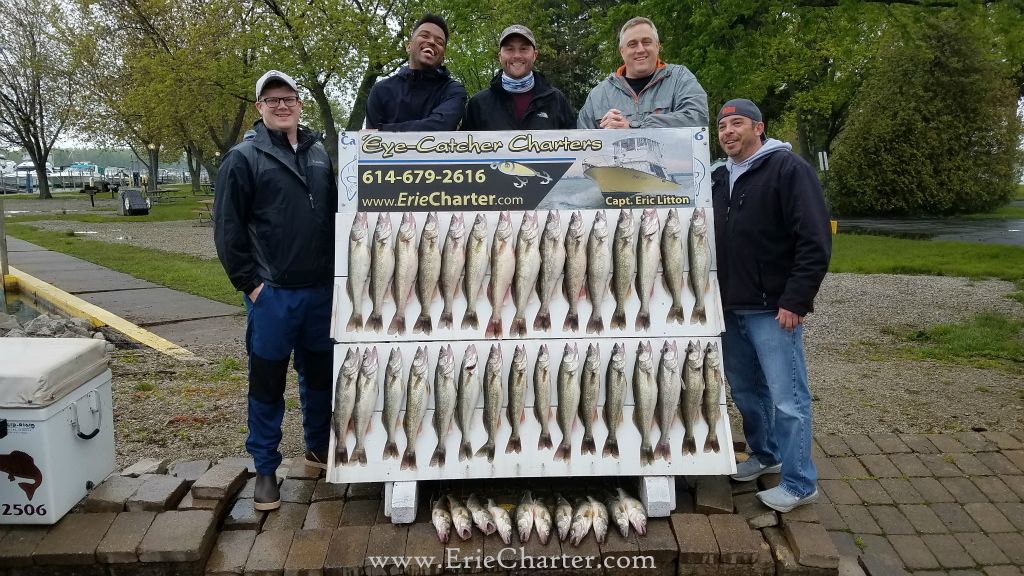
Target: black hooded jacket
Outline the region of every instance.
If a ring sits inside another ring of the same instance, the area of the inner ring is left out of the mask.
[[[463,85],[451,77],[446,67],[426,70],[414,70],[404,65],[398,73],[375,84],[368,95],[366,107],[366,126],[370,128],[393,132],[418,131],[455,131],[463,117],[467,94]]]
[[[534,70],[534,80],[533,97],[527,109],[522,122],[516,120],[512,95],[503,89],[501,81],[502,76],[500,72],[492,79],[490,87],[479,92],[470,99],[462,126],[462,130],[476,130],[487,131],[512,130],[575,129],[577,124],[575,112],[562,92],[549,84],[545,77]]]

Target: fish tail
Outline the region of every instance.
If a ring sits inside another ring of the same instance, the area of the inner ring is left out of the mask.
[[[582,438],[581,449],[581,454],[594,454],[596,451],[595,441],[592,434],[587,434]]]
[[[539,438],[538,445],[538,450],[543,449],[552,449],[553,445],[551,437],[550,432],[542,432]]]
[[[383,459],[387,460],[392,458],[396,459],[400,456],[397,448],[397,444],[393,441],[388,441],[385,446],[383,452]]]
[[[361,331],[363,328],[363,319],[361,313],[353,312],[347,324],[346,329],[348,331]]]
[[[400,335],[404,335],[406,330],[405,314],[397,311],[389,326],[387,333],[391,335],[397,334]]]
[[[554,461],[562,461],[569,462],[571,459],[571,448],[570,444],[566,438],[566,441],[561,442],[556,451],[554,457]]]
[[[563,325],[563,330],[575,332],[579,330],[579,323],[578,314],[574,311],[569,311],[566,316]]]
[[[683,454],[696,454],[696,445],[695,438],[691,434],[687,433],[688,434],[684,437],[683,448]]]
[[[718,453],[720,450],[720,446],[718,438],[717,440],[717,435],[713,433],[709,433],[706,439],[703,450],[705,453],[712,452]]]
[[[443,310],[440,316],[438,327],[440,328],[451,328],[453,323],[452,311],[448,310]]]
[[[534,330],[541,331],[545,331],[551,328],[550,312],[547,310],[543,310],[537,312],[533,325]]]
[[[635,330],[646,330],[650,328],[650,316],[649,312],[644,311],[640,311],[637,316],[635,324]]]
[[[641,465],[649,465],[653,463],[654,459],[654,451],[649,442],[645,442],[641,444],[640,453],[640,459]]]
[[[424,333],[430,335],[432,332],[432,321],[428,311],[425,308],[424,310],[417,319],[414,325],[413,330],[414,333]]]
[[[616,436],[609,435],[605,443],[602,454],[605,457],[611,456],[617,458],[619,457],[619,449]]]
[[[589,334],[597,333],[598,334],[602,334],[604,329],[604,324],[603,319],[599,311],[595,307],[595,314],[592,314],[588,322],[586,332]]]
[[[509,439],[505,449],[505,454],[515,453],[517,454],[521,453],[521,439],[518,433],[514,433]]]
[[[680,324],[685,324],[685,315],[682,306],[673,304],[668,312],[666,322],[676,322]]]
[[[479,458],[485,456],[486,456],[489,462],[493,462],[495,455],[495,443],[490,440],[485,444],[476,452],[475,457]]]
[[[460,444],[459,457],[460,462],[473,457],[473,453],[471,443],[468,441],[464,441]]]
[[[660,458],[670,462],[671,460],[671,452],[669,443],[667,437],[663,440],[659,440],[654,452],[655,459]]]
[[[433,453],[430,461],[429,466],[434,467],[439,467],[445,464],[446,456],[446,449],[443,442],[439,442]]]
[[[372,331],[379,332],[383,327],[382,315],[376,311],[372,311],[366,321],[365,328]]]
[[[358,461],[362,465],[367,465],[367,459],[364,447],[358,447],[354,449],[350,459],[352,461]]]
[[[516,317],[512,321],[510,328],[510,336],[517,336],[521,335],[526,336],[526,323],[525,318]]]
[[[702,325],[706,323],[706,313],[705,308],[703,304],[697,304],[692,311],[691,315],[690,324],[700,324]]]
[[[347,446],[346,446],[343,438],[339,436],[336,438],[335,459],[335,465],[343,464],[347,464],[348,459]]]
[[[502,336],[501,316],[496,318],[492,316],[487,325],[485,332],[485,338],[495,338],[500,339]]]
[[[614,329],[619,328],[625,329],[626,325],[625,312],[623,307],[617,303],[617,305],[612,315],[610,323],[610,328]]]
[[[402,459],[400,469],[405,470],[409,469],[413,470],[417,470],[416,461],[416,456],[414,447],[410,442],[410,446],[405,452]]]
[[[475,307],[470,306],[467,309],[463,317],[461,324],[462,329],[479,329],[479,323]]]

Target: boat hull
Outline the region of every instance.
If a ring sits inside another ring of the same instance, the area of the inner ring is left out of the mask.
[[[598,185],[602,193],[611,194],[655,194],[673,192],[678,190],[680,186],[678,183],[655,176],[649,173],[625,167],[611,166],[591,166],[585,170],[584,174]]]

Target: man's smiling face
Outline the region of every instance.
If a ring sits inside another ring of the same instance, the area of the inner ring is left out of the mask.
[[[434,23],[424,22],[414,32],[406,47],[409,58],[409,67],[413,69],[430,69],[437,68],[443,65],[445,53],[446,41],[444,31]]]
[[[639,24],[628,29],[623,33],[620,43],[620,54],[626,69],[626,78],[642,78],[650,75],[656,70],[660,48],[660,43],[657,39],[651,26],[647,24]]]

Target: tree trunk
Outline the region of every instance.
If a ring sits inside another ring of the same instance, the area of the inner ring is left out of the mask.
[[[807,122],[798,115],[796,125],[798,151],[799,155],[809,162],[814,163],[814,154],[811,148],[811,144],[808,132]]]
[[[358,88],[350,117],[346,126],[346,130],[351,132],[358,131],[362,128],[364,122],[366,110],[366,103],[368,96],[370,90],[375,83],[380,73],[379,67],[368,68],[363,77]]]
[[[45,161],[41,163],[37,162],[35,168],[36,168],[37,184],[39,192],[39,199],[48,199],[52,198],[49,187],[49,180],[48,180]]]
[[[147,192],[152,193],[158,190],[159,166],[159,144],[151,149],[148,149],[148,154],[149,164],[148,168],[149,176],[149,184]]]
[[[326,86],[321,84],[308,87],[313,98],[317,103],[320,110],[323,125],[325,130],[324,144],[333,165],[336,161],[338,152],[338,133],[333,116],[333,112],[330,101],[326,93]]]
[[[200,177],[201,173],[202,151],[191,146],[186,146],[186,161],[190,177],[191,187],[193,195],[198,194],[201,189]]]

